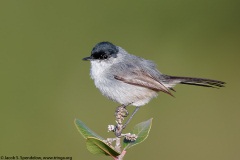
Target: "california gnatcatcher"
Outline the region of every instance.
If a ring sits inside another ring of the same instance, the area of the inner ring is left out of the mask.
[[[93,48],[90,57],[83,58],[83,60],[89,60],[91,63],[91,69],[90,74],[96,86],[101,92],[105,96],[110,99],[121,104],[122,106],[126,106],[131,105],[136,106],[136,111],[142,106],[149,102],[150,100],[158,95],[158,92],[163,92],[173,96],[170,91],[174,91],[173,87],[177,84],[184,84],[201,86],[208,87],[223,87],[225,83],[221,81],[201,78],[184,77],[172,76],[163,74],[157,70],[156,65],[152,61],[143,59],[143,58],[130,54],[122,48],[113,44],[109,42],[100,42]]]

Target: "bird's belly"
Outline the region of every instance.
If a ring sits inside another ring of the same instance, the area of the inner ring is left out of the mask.
[[[125,83],[124,82],[113,79],[109,80],[107,79],[103,80],[103,79],[100,81],[95,81],[95,83],[96,87],[100,90],[102,94],[112,100],[117,102],[121,104],[128,105],[130,104],[136,106],[141,106],[147,103],[153,98],[157,96],[157,92],[150,89]]]

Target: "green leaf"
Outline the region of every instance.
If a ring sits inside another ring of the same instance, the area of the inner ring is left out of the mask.
[[[85,139],[87,139],[89,137],[93,137],[103,140],[103,138],[98,135],[90,129],[81,121],[77,119],[76,118],[74,122],[78,130]]]
[[[92,154],[105,155],[111,156],[111,157],[115,158],[121,154],[119,153],[113,148],[109,146],[104,142],[101,140],[94,137],[88,137],[86,142],[87,148]]]
[[[123,142],[123,147],[125,150],[144,141],[148,136],[151,128],[152,122],[152,118],[148,120],[140,123],[136,125],[131,133],[132,134],[134,134],[138,136],[136,140],[137,141],[127,141],[125,138]]]

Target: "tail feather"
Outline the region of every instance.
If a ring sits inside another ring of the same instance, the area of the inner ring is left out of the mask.
[[[168,76],[164,77],[166,78],[166,83],[167,81],[170,85],[183,84],[194,85],[198,86],[209,87],[215,88],[224,87],[224,86],[226,83],[222,81],[209,79],[201,78],[184,77],[172,76]]]

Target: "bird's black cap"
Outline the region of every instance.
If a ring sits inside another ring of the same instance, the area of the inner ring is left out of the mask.
[[[100,60],[107,59],[111,57],[112,57],[116,58],[117,56],[118,51],[119,51],[117,47],[113,44],[109,42],[101,42],[97,44],[96,44],[94,48],[92,50],[91,55],[90,57],[86,57],[82,59],[85,60],[96,60],[96,59]]]

